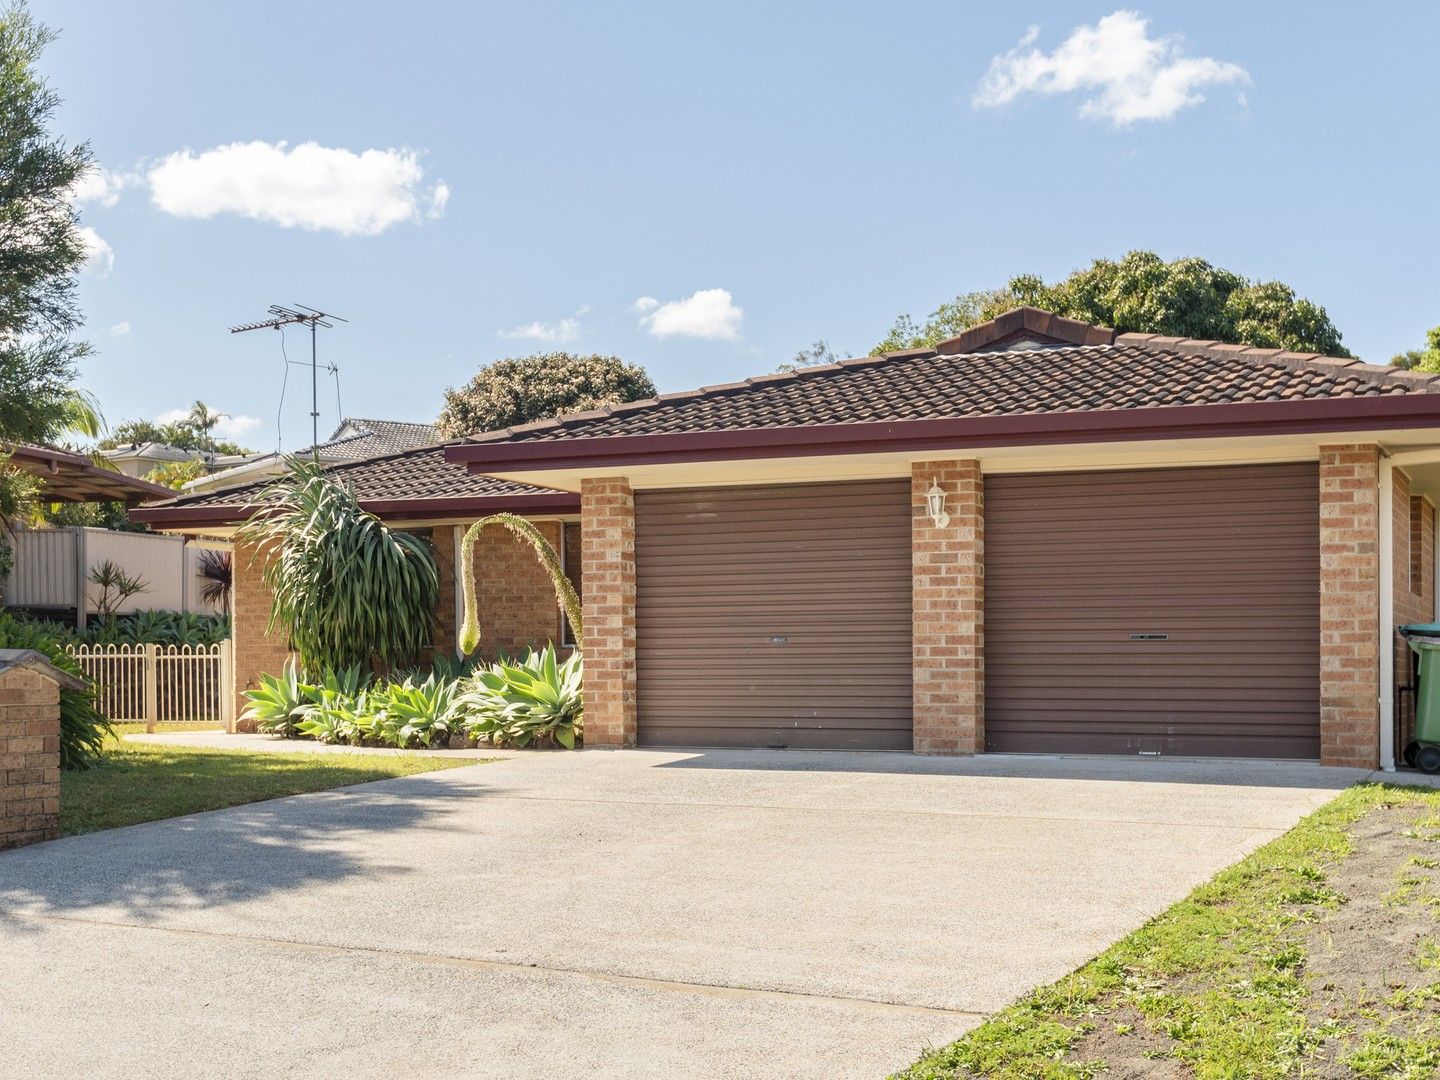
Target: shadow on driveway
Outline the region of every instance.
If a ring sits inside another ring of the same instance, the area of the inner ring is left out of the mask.
[[[155,921],[174,913],[258,899],[363,874],[369,878],[395,877],[411,870],[369,857],[366,845],[354,843],[355,836],[430,827],[487,792],[479,779],[457,777],[456,773],[428,774],[306,794],[71,837],[0,853],[0,922],[19,929],[30,925],[15,914],[60,915],[88,912],[140,923]]]

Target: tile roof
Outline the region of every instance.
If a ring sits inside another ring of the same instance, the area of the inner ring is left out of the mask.
[[[550,490],[469,473],[465,466],[446,462],[443,443],[418,449],[326,466],[327,474],[347,484],[362,503],[416,500],[484,498],[504,496],[545,496],[559,494]],[[266,490],[277,478],[268,476],[253,483],[185,496],[147,505],[144,510],[192,510],[251,507],[265,502]]]
[[[655,398],[471,436],[467,442],[532,442],[583,438],[1073,412],[1087,412],[1198,405],[1318,400],[1440,392],[1439,377],[1322,356],[1142,334],[1123,334],[1057,319],[1080,330],[1063,332],[1088,344],[1024,332],[1022,348],[1005,349],[1005,341],[1023,331],[1001,334],[973,330],[934,349],[914,350],[851,360]]]
[[[355,460],[429,446],[439,442],[441,437],[433,424],[426,423],[346,417],[329,441],[319,444],[321,458],[338,460]],[[354,434],[339,436],[347,427],[354,430]],[[309,453],[310,448],[297,452],[302,455]]]

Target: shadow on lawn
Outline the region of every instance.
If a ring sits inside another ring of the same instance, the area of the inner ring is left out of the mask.
[[[363,874],[370,879],[410,873],[406,865],[389,865],[367,856],[363,837],[386,831],[431,827],[487,792],[474,777],[441,781],[442,774],[427,774],[243,805],[189,816],[74,836],[0,853],[0,924],[23,930],[27,922],[15,915],[76,915],[142,922],[157,921],[169,915],[272,897]]]

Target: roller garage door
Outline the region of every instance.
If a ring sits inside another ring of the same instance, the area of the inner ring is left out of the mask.
[[[993,751],[1195,755],[1312,758],[1319,757],[1319,619],[1318,476],[1315,464],[986,477],[985,561],[986,748]]]
[[[640,492],[636,494],[638,737],[642,745],[908,750],[911,746],[911,579],[909,481],[883,481]]]

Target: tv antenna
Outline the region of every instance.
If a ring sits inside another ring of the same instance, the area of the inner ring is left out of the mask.
[[[312,378],[312,459],[318,461],[318,418],[318,350],[317,335],[319,327],[334,328],[334,321],[349,322],[344,318],[296,303],[293,308],[280,305],[271,305],[268,309],[271,319],[229,327],[229,332],[233,334],[268,328],[283,332],[283,327],[297,324],[309,326],[312,340],[312,355],[310,363]]]

